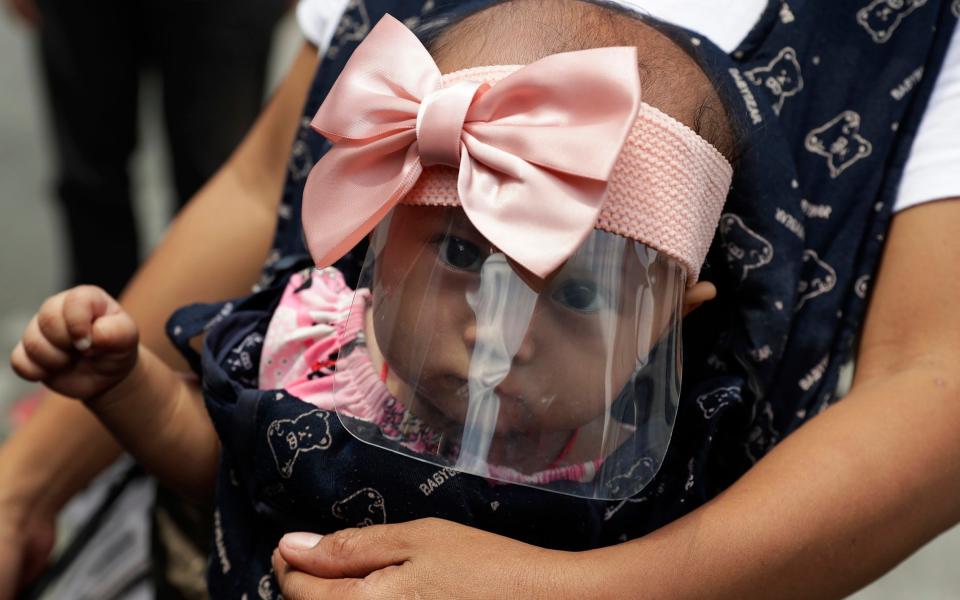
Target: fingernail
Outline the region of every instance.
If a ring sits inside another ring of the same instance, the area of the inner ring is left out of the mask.
[[[75,348],[80,351],[84,351],[89,350],[92,345],[92,338],[89,334],[83,338],[75,341],[74,344]]]
[[[308,550],[313,548],[319,543],[323,536],[315,533],[297,532],[284,535],[280,543],[294,550]]]

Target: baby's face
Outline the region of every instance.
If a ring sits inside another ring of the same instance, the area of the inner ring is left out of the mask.
[[[418,418],[441,430],[460,431],[467,417],[471,375],[477,389],[476,365],[511,336],[518,342],[492,384],[501,404],[496,430],[498,436],[529,435],[569,432],[602,418],[653,346],[673,320],[676,307],[656,302],[649,290],[672,283],[667,262],[648,259],[633,241],[597,231],[562,268],[541,281],[510,262],[510,276],[532,303],[532,313],[517,320],[513,299],[506,297],[504,317],[478,324],[477,305],[480,294],[499,294],[480,284],[484,263],[499,251],[474,229],[460,209],[399,206],[374,239],[377,250],[373,288],[374,337],[401,389],[392,390]]]

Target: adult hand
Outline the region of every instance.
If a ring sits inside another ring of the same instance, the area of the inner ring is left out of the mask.
[[[39,13],[36,6],[35,0],[6,0],[8,10],[28,24],[32,26],[37,26],[40,22]]]
[[[0,600],[12,600],[19,589],[37,577],[46,565],[55,542],[55,513],[28,507],[15,500],[0,500]]]
[[[447,599],[514,598],[538,599],[581,598],[588,595],[584,590],[587,572],[580,554],[542,549],[507,538],[440,519],[423,519],[402,524],[378,525],[360,529],[348,529],[324,536],[302,532],[285,535],[273,557],[273,564],[283,596],[288,600],[307,600],[323,598],[353,599],[410,597]]]

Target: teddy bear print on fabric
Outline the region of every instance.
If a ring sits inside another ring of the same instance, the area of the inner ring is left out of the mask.
[[[385,500],[382,495],[374,489],[367,487],[359,490],[342,500],[335,502],[331,508],[331,512],[336,518],[346,521],[353,527],[364,527],[376,524],[386,524]]]
[[[746,451],[749,458],[753,462],[760,460],[779,440],[779,433],[773,426],[774,417],[772,405],[766,401],[754,420],[754,425],[749,434],[746,445]]]
[[[283,478],[290,478],[296,461],[301,453],[319,450],[325,450],[330,447],[332,441],[328,419],[329,415],[328,411],[314,410],[293,419],[283,419],[272,422],[267,431],[267,437],[278,471]]]
[[[696,400],[697,404],[703,412],[704,418],[709,420],[726,406],[739,403],[741,400],[741,392],[739,387],[733,386],[716,389],[700,396]]]
[[[643,457],[637,462],[624,474],[611,478],[606,484],[608,491],[614,496],[619,496],[625,491],[622,486],[626,484],[632,489],[638,481],[648,482],[653,478],[659,467],[658,461],[650,457]]]
[[[904,19],[916,10],[926,4],[928,0],[874,0],[857,12],[857,21],[870,35],[875,43],[886,43]]]
[[[740,217],[731,213],[727,213],[721,216],[718,229],[721,241],[721,246],[725,251],[728,264],[741,273],[740,280],[744,281],[750,271],[765,266],[773,260],[774,250],[771,243],[745,225]]]
[[[798,293],[799,299],[795,310],[800,310],[808,300],[826,294],[836,286],[837,280],[836,270],[820,258],[815,251],[809,249],[804,251],[802,277],[798,285]]]
[[[870,274],[866,274],[859,277],[855,282],[854,289],[855,293],[860,299],[865,300],[869,292],[871,276]]]
[[[328,50],[327,55],[331,59],[337,56],[342,46],[349,43],[362,41],[370,30],[372,25],[366,5],[364,0],[350,0],[345,11],[342,16],[333,39],[335,41]]]
[[[836,178],[852,165],[872,153],[872,145],[867,139],[860,135],[861,117],[857,112],[848,110],[843,112],[823,125],[811,131],[805,139],[805,148],[812,153],[825,157],[832,178]]]
[[[435,6],[435,0],[426,0],[423,4],[420,14],[411,17],[405,20],[404,23],[409,29],[414,30],[420,25],[423,15],[433,10]]]
[[[222,574],[226,574],[230,572],[232,568],[232,564],[228,555],[226,544],[224,540],[224,533],[222,519],[219,509],[214,511],[214,543],[216,554],[216,563],[219,567]]]
[[[786,99],[802,91],[804,84],[796,52],[792,47],[784,47],[768,65],[745,71],[744,75],[752,84],[765,87],[775,100],[772,106],[775,114],[779,115]]]
[[[233,349],[225,360],[225,366],[237,381],[252,386],[256,384],[258,361],[257,353],[263,342],[263,335],[257,332],[249,334]]]
[[[666,489],[664,484],[660,483],[656,487],[652,486],[648,486],[635,496],[614,502],[607,506],[604,513],[604,521],[610,521],[624,507],[631,504],[640,504],[659,497],[663,495]]]
[[[291,155],[288,164],[288,170],[291,181],[298,182],[305,180],[316,161],[310,146],[304,138],[311,133],[310,124],[311,120],[307,117],[303,117],[299,126],[297,138],[294,143],[291,151]]]
[[[275,588],[272,568],[270,573],[260,578],[258,585],[258,596],[260,600],[282,600],[282,595]]]

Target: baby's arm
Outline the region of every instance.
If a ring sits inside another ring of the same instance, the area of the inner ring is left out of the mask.
[[[132,319],[114,299],[98,288],[83,285],[47,299],[29,325],[10,358],[14,370],[25,379],[42,382],[53,391],[82,401],[138,460],[148,470],[169,486],[194,497],[209,496],[217,465],[218,449],[217,437],[200,399],[199,389],[177,374],[148,349],[138,343],[138,330]]]

